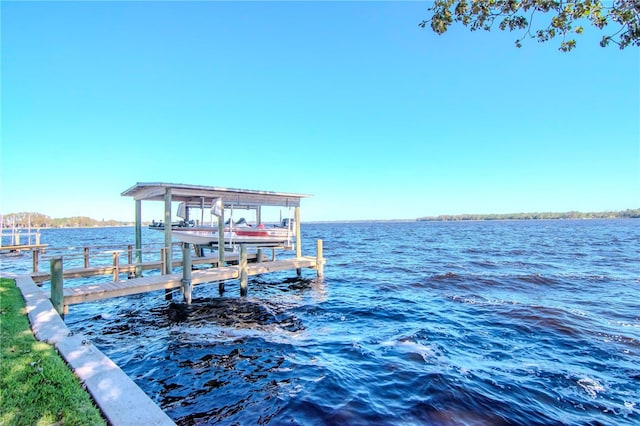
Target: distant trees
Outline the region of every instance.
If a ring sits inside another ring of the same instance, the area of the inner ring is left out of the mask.
[[[640,46],[640,0],[616,0],[610,1],[586,0],[435,0],[432,7],[428,9],[433,15],[418,25],[424,28],[430,26],[433,31],[439,34],[444,34],[454,22],[463,24],[472,31],[481,30],[489,31],[497,26],[500,30],[521,31],[521,36],[514,43],[520,48],[524,39],[535,39],[539,42],[546,42],[556,37],[561,39],[559,50],[566,52],[571,51],[576,45],[575,35],[583,32],[585,23],[602,30],[607,26],[607,34],[602,37],[600,44],[603,48],[612,43],[623,49],[629,46]],[[534,26],[534,16],[538,20]]]
[[[73,227],[90,227],[113,226],[125,226],[131,223],[112,220],[98,220],[83,216],[79,216],[60,218],[52,218],[44,214],[35,212],[20,212],[7,214],[2,216],[3,228],[9,228],[14,226],[18,228],[27,228],[29,225],[33,228],[50,228]]]
[[[559,213],[546,212],[528,213],[496,214],[473,214],[451,215],[429,216],[418,218],[417,221],[458,221],[481,220],[536,220],[559,219],[598,219],[621,218],[640,218],[640,209],[628,209],[623,211],[591,212],[585,213],[574,211]]]
[[[16,213],[11,213],[2,217],[3,223],[3,227],[7,228],[12,226],[26,228],[29,226],[36,228],[41,227],[48,227],[51,223],[51,219],[49,216],[35,212],[20,212]]]

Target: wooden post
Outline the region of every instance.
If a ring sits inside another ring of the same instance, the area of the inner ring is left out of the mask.
[[[297,206],[294,211],[295,223],[295,235],[296,241],[295,246],[296,254],[296,258],[300,258],[302,255],[301,239],[300,224],[300,208],[301,207]]]
[[[166,188],[165,197],[164,225],[165,247],[167,248],[166,253],[166,263],[165,261],[166,274],[172,274],[172,261],[173,257],[172,252],[172,246],[171,223],[172,220],[171,215],[171,209],[172,195],[171,188]]]
[[[51,284],[51,294],[50,299],[53,306],[61,317],[63,317],[65,313],[63,286],[63,258],[59,256],[51,259],[50,262]]]
[[[182,288],[183,298],[186,303],[190,305],[192,301],[192,282],[191,278],[192,262],[190,247],[189,243],[185,242],[182,247],[183,261],[183,269]]]
[[[241,244],[240,247],[239,273],[240,277],[240,296],[247,296],[248,279],[247,264],[247,248],[245,244]]]
[[[225,267],[224,243],[225,239],[224,238],[224,204],[221,209],[221,213],[218,217],[218,231],[219,235],[218,242],[218,252],[219,256],[218,267]]]
[[[323,240],[320,239],[316,241],[316,259],[317,277],[321,279],[324,275],[324,263],[325,261],[323,257]]]
[[[296,241],[295,246],[296,254],[296,258],[301,258],[302,256],[301,236],[300,215],[300,207],[296,206],[294,211],[295,223],[295,233]],[[297,277],[302,278],[302,268],[296,268]]]
[[[35,238],[36,243],[34,244],[39,245],[40,245],[40,231],[39,227],[36,231]]]
[[[136,200],[135,203],[135,264],[136,262],[135,277],[140,278],[142,275],[142,269],[141,265],[142,261],[142,234],[141,230],[142,226],[141,213],[141,200]]]
[[[85,269],[89,268],[89,249],[88,247],[84,247],[84,267]]]
[[[133,265],[133,247],[130,243],[127,247],[127,265]],[[136,276],[135,272],[131,272],[131,269],[129,269],[129,273],[127,275],[127,279],[135,278]]]
[[[160,253],[161,261],[160,259],[161,265],[161,275],[168,275],[167,270],[168,268],[166,267],[167,257],[166,255],[167,249],[166,247],[162,247]],[[165,300],[172,300],[172,290],[170,289],[165,289]]]
[[[127,261],[128,265],[132,265],[133,263],[133,247],[132,245],[128,245],[127,252]],[[129,270],[127,279],[131,279],[135,277],[135,273],[134,273]]]
[[[263,255],[262,248],[258,248],[256,254],[256,262],[258,263],[262,263],[263,261]]]
[[[160,271],[161,275],[165,275],[166,273],[166,269],[165,265],[166,259],[166,253],[165,255],[166,249],[167,248],[163,247],[160,249]]]
[[[113,251],[113,281],[115,282],[119,282],[119,271],[120,273],[119,266],[119,254],[117,251]]]
[[[39,270],[39,257],[40,249],[38,248],[36,248],[32,250],[33,270],[33,272],[38,272]]]

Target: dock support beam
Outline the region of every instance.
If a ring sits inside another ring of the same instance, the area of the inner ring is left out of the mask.
[[[113,255],[113,282],[119,282],[119,278],[120,268],[119,263],[120,265],[119,257],[119,253],[116,251],[114,251],[112,257]]]
[[[171,225],[172,220],[171,215],[171,209],[172,193],[171,188],[166,188],[165,195],[164,223],[165,263],[165,274],[172,274],[172,263],[173,255],[172,248]],[[165,300],[172,300],[172,291],[169,289],[165,289]]]
[[[39,257],[40,249],[38,248],[32,250],[32,254],[33,272],[38,272],[39,270]]]
[[[219,216],[217,216],[218,222],[218,237],[219,235],[218,244],[218,267],[225,267],[224,241],[224,214],[225,210],[224,207],[224,203],[220,202],[220,209]],[[225,290],[225,282],[220,280],[219,285],[219,295],[222,296]]]
[[[135,277],[138,278],[142,276],[142,270],[141,266],[142,260],[142,234],[141,227],[142,229],[141,210],[141,200],[135,200],[135,262],[136,266],[135,273]]]
[[[296,254],[296,258],[300,258],[302,255],[301,239],[300,214],[300,207],[295,207],[294,215],[295,221],[294,226],[295,224],[295,236],[296,240],[295,245]]]
[[[172,219],[171,214],[171,209],[172,193],[171,188],[167,188],[165,194],[164,226],[164,234],[165,238],[164,244],[166,248],[165,270],[165,274],[172,274],[172,246],[171,223]]]
[[[219,259],[218,263],[218,267],[225,267],[225,260],[224,247],[225,249],[224,240],[224,206],[222,205],[220,209],[221,211],[218,217],[218,255]]]
[[[182,288],[183,298],[186,303],[190,305],[192,301],[192,281],[191,276],[192,266],[191,249],[189,243],[185,242],[182,247],[183,261],[183,269]]]
[[[247,248],[245,244],[241,244],[240,249],[239,269],[240,281],[240,296],[247,296],[248,290],[248,279],[247,264],[248,266],[247,257]]]
[[[63,286],[63,257],[55,257],[50,260],[51,286],[51,294],[50,299],[53,306],[61,317],[63,317],[65,313]]]
[[[295,233],[296,241],[295,246],[296,254],[296,258],[300,258],[302,255],[301,239],[300,224],[300,206],[296,206],[294,211],[295,225]],[[296,271],[298,278],[302,277],[302,272],[301,268],[297,268]]]

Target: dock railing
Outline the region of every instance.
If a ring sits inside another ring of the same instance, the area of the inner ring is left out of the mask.
[[[0,229],[0,248],[9,250],[15,247],[35,245],[41,245],[40,242],[41,236],[40,229],[33,230],[28,228],[24,233],[22,228],[16,228],[12,229]],[[10,244],[5,244],[3,240],[8,240]],[[23,242],[23,238],[26,238],[26,242]],[[32,238],[33,237],[34,242],[32,245]]]
[[[33,270],[31,276],[37,284],[49,280],[51,275],[49,271],[40,271],[40,264],[43,262],[48,263],[53,258],[64,258],[65,266],[65,278],[77,278],[104,275],[113,275],[113,282],[120,281],[121,274],[128,274],[127,278],[139,276],[142,270],[164,269],[166,248],[160,244],[149,244],[140,249],[140,263],[135,262],[137,251],[133,245],[114,245],[56,248],[47,250],[37,249],[32,250],[33,262]],[[174,265],[182,264],[179,259],[174,258]]]
[[[113,245],[55,248],[48,248],[45,253],[44,248],[37,248],[32,250],[33,262],[33,268],[31,276],[36,283],[40,284],[51,279],[50,271],[41,270],[41,263],[49,263],[52,259],[60,257],[64,259],[64,278],[81,278],[104,275],[113,275],[113,282],[118,282],[123,278],[129,278],[140,277],[145,270],[158,270],[162,273],[167,270],[166,265],[166,257],[167,247],[157,243],[144,245],[139,251],[140,257],[140,263],[135,262],[137,251],[133,245]],[[205,255],[201,249],[194,247],[195,256],[191,260],[191,265],[208,264],[212,267],[218,266],[219,260],[218,255]],[[183,255],[180,250],[173,249],[172,269],[183,266]],[[269,260],[263,253],[263,249],[259,249],[254,253],[248,254],[249,258],[258,261]],[[238,263],[240,254],[225,254],[225,263]],[[275,249],[273,249],[270,257],[271,261],[276,259]],[[181,246],[181,242],[173,242],[172,247]]]

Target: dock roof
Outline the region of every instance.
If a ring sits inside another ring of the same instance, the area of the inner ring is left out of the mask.
[[[312,195],[231,188],[196,185],[154,182],[150,183],[143,183],[139,182],[122,193],[121,196],[130,196],[137,200],[143,200],[164,201],[167,190],[171,189],[171,200],[185,203],[189,206],[211,206],[214,199],[221,199],[225,207],[232,206],[236,208],[266,206],[300,207],[300,199],[310,197]]]

